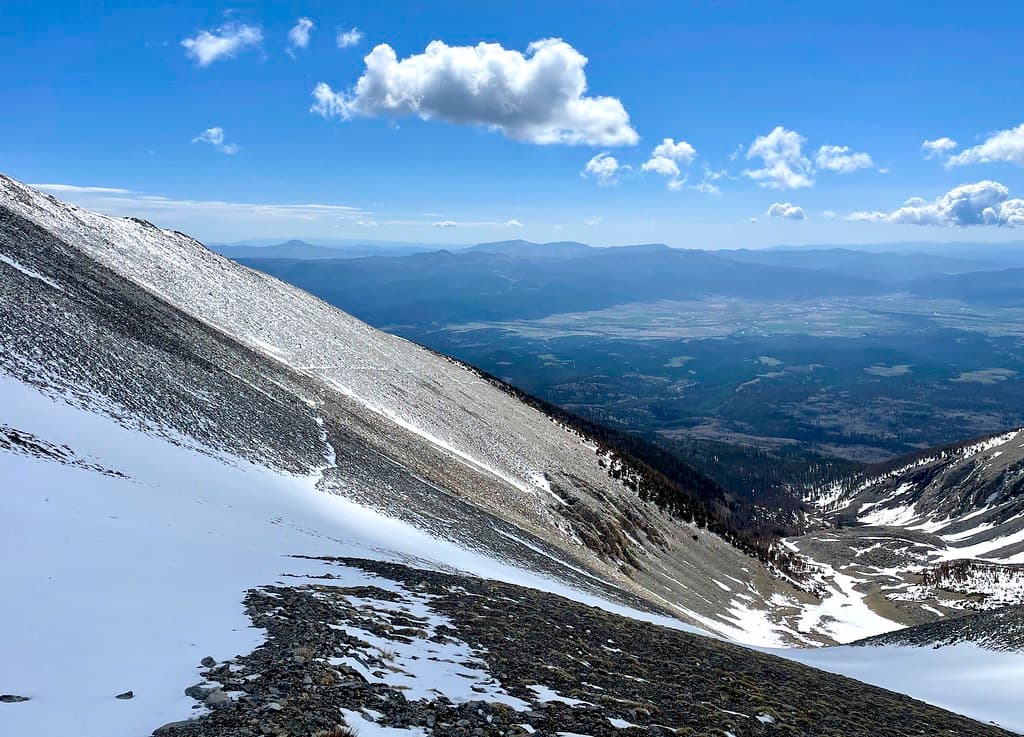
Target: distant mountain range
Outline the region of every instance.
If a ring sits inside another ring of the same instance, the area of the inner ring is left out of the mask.
[[[1022,302],[1019,273],[1005,267],[1024,268],[1024,249],[1011,247],[994,255],[991,248],[975,257],[860,251],[843,248],[808,250],[785,249],[712,251],[671,248],[661,243],[600,248],[573,241],[539,244],[521,240],[507,240],[462,248],[402,253],[397,246],[349,246],[344,249],[315,246],[299,241],[260,247],[219,247],[218,252],[296,285],[377,325],[395,325],[415,323],[539,318],[551,314],[593,310],[626,303],[697,299],[710,295],[760,299],[794,299],[881,295],[898,291],[924,297],[954,298],[989,304],[1016,306]]]
[[[339,242],[333,245],[317,245],[299,240],[291,240],[284,242],[264,245],[248,244],[212,245],[209,249],[235,260],[246,258],[275,258],[308,260],[360,258],[376,256],[400,256],[420,252],[437,250],[436,246],[411,244],[372,244]]]

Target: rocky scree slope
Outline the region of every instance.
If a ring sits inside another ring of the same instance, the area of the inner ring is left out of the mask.
[[[642,602],[730,636],[775,643],[786,641],[786,625],[765,624],[771,594],[789,585],[723,539],[641,498],[636,485],[621,478],[622,459],[463,366],[369,326],[299,290],[216,255],[188,236],[133,219],[114,218],[76,208],[10,179],[0,177],[0,310],[0,365],[6,374],[82,406],[98,407],[130,426],[215,453],[226,453],[293,473],[318,473],[321,489],[368,505],[458,543],[612,596]]]
[[[209,711],[198,719],[174,722],[156,730],[156,737],[251,736],[270,734],[342,735],[354,728],[359,734],[500,736],[551,735],[814,735],[818,737],[901,737],[914,734],[976,736],[1009,735],[1004,730],[943,711],[901,695],[736,646],[607,613],[553,595],[507,584],[359,559],[323,559],[323,579],[292,587],[268,586],[248,592],[246,608],[254,623],[268,631],[267,643],[252,653],[224,662],[204,662],[201,681],[186,690]]]

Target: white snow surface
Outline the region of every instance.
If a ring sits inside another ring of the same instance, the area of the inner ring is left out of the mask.
[[[774,651],[777,655],[827,671],[843,675],[890,690],[904,693],[921,700],[984,722],[993,722],[1009,730],[1024,733],[1024,707],[1021,703],[1021,685],[1024,681],[1024,653],[986,650],[972,643],[962,643],[938,648],[899,646],[845,646],[811,649]]]
[[[322,563],[286,557],[296,554],[370,557],[463,571],[552,592],[627,615],[693,631],[677,620],[637,612],[571,589],[555,581],[463,549],[337,496],[315,490],[315,476],[290,476],[231,457],[219,457],[120,426],[108,416],[75,407],[4,375],[0,375],[0,420],[54,444],[66,444],[81,456],[128,475],[128,479],[0,450],[0,559],[5,561],[0,602],[0,692],[31,697],[28,702],[1,705],[0,735],[43,737],[71,734],[81,737],[138,737],[165,723],[196,715],[182,689],[200,680],[197,663],[208,654],[221,661],[252,650],[262,641],[263,631],[251,628],[240,601],[247,589],[277,582],[290,583],[282,574],[322,573]],[[130,701],[113,698],[128,689],[136,694]]]
[[[404,635],[402,639],[378,636],[368,630],[348,624],[331,625],[368,644],[389,666],[383,670],[367,668],[360,659],[351,655],[332,659],[332,665],[344,664],[360,672],[367,681],[383,683],[402,690],[408,700],[431,699],[442,693],[454,703],[483,700],[505,704],[519,711],[528,711],[531,705],[507,693],[499,682],[487,673],[486,664],[468,644],[446,634],[442,642],[432,641],[439,626],[446,626],[450,631],[456,629],[448,617],[436,613],[428,606],[432,596],[410,592],[398,583],[379,580],[353,582],[345,585],[370,584],[396,592],[402,598],[397,602],[384,600],[347,597],[351,603],[363,609],[367,617],[388,621],[390,614],[403,613],[425,621],[422,636]],[[344,576],[363,577],[363,572],[348,569]]]

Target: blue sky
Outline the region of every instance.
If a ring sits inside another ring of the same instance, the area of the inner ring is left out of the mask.
[[[276,236],[461,243],[519,237],[537,241],[575,239],[599,244],[655,242],[692,247],[755,247],[784,243],[856,243],[913,240],[1024,240],[1024,76],[1020,69],[1024,8],[1020,2],[972,6],[961,3],[727,3],[379,3],[171,4],[145,9],[119,2],[25,3],[6,15],[0,61],[4,113],[0,118],[0,170],[81,204],[120,215],[138,215],[216,243]]]

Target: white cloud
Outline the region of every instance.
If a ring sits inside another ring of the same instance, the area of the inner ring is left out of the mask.
[[[357,28],[354,27],[348,30],[338,30],[336,37],[336,43],[338,48],[343,49],[354,47],[360,44],[364,36],[363,32]]]
[[[202,142],[209,143],[216,149],[221,152],[229,155],[237,153],[240,149],[239,145],[233,144],[225,143],[225,136],[223,128],[219,127],[212,127],[207,129],[192,140],[193,143]]]
[[[602,219],[599,215],[595,217],[584,217],[584,223],[586,226],[593,227],[601,224]]]
[[[759,222],[758,218],[754,217],[750,217],[752,218],[749,218],[749,223],[753,224],[757,224]]]
[[[160,226],[182,230],[213,243],[237,240],[257,234],[276,234],[297,237],[321,237],[328,233],[337,236],[337,229],[396,227],[422,229],[486,228],[491,229],[516,228],[517,219],[484,221],[420,219],[383,219],[365,208],[335,204],[313,203],[254,203],[213,200],[192,200],[150,195],[123,188],[87,186],[58,183],[31,185],[40,189],[52,192],[80,206],[113,216],[131,216],[147,219]]]
[[[603,152],[596,155],[589,160],[580,175],[586,178],[595,178],[600,186],[609,186],[617,183],[617,177],[620,172],[630,170],[629,165],[623,165],[613,156],[607,152]]]
[[[180,44],[185,48],[187,56],[195,60],[200,67],[206,67],[221,58],[232,58],[245,48],[259,45],[262,41],[262,32],[260,27],[234,23],[228,23],[212,31],[202,30],[193,38],[184,39]]]
[[[316,27],[312,20],[306,17],[300,17],[294,27],[290,29],[288,36],[290,47],[289,51],[296,49],[303,49],[307,47],[310,41],[311,31]]]
[[[802,145],[806,139],[797,133],[778,126],[767,135],[757,137],[748,150],[746,155],[747,159],[761,158],[764,166],[760,169],[743,171],[744,175],[759,182],[761,186],[784,190],[813,186],[811,162],[802,154]]]
[[[327,117],[338,117],[345,120],[355,116],[417,116],[424,120],[440,120],[457,124],[486,126],[516,140],[541,144],[579,144],[607,146],[632,145],[639,139],[621,102],[613,97],[586,97],[587,83],[584,68],[588,59],[561,39],[547,39],[531,43],[525,54],[490,42],[471,46],[450,46],[440,41],[431,42],[424,52],[399,60],[393,48],[386,44],[378,45],[364,58],[366,69],[350,92],[336,92],[324,82],[314,88],[312,111]]]
[[[522,223],[515,218],[503,221],[468,221],[448,219],[438,221],[413,219],[388,219],[374,220],[373,224],[383,226],[401,226],[430,227],[445,229],[464,228],[512,228],[523,227]]]
[[[946,163],[946,167],[979,163],[1008,162],[1024,166],[1024,123],[1014,128],[997,132],[981,144],[964,150],[959,154],[951,157]]]
[[[802,208],[787,202],[776,202],[770,206],[766,213],[769,217],[797,220],[805,220],[805,214]]]
[[[696,150],[690,143],[681,140],[677,143],[671,138],[666,138],[653,150],[649,159],[641,167],[641,172],[649,172],[670,178],[666,185],[673,190],[678,190],[685,184],[685,180],[680,180],[681,166],[686,167],[692,162],[696,155]]]
[[[67,184],[45,183],[29,184],[29,186],[42,190],[55,193],[101,194],[129,194],[131,190],[120,188],[93,186],[80,186]]]
[[[822,212],[822,216],[827,219],[834,219],[837,217],[837,213],[832,210],[826,210]]]
[[[654,156],[642,165],[641,171],[654,173],[665,176],[674,178],[679,176],[680,172],[678,164],[670,158],[659,156]]]
[[[695,185],[692,185],[692,189],[703,193],[716,195],[721,194],[721,189],[716,185],[708,181],[703,181]]]
[[[724,178],[728,178],[728,174],[726,170],[715,171],[705,166],[702,181],[695,185],[691,185],[691,189],[707,194],[720,195],[721,191],[720,187],[713,183]]]
[[[116,216],[133,216],[143,218],[164,226],[190,232],[218,232],[224,237],[263,229],[278,232],[290,232],[317,224],[327,224],[347,221],[372,220],[372,215],[360,208],[341,205],[308,203],[300,204],[252,203],[206,200],[179,199],[145,194],[122,188],[81,186],[66,184],[37,184],[32,186],[57,194],[83,207]]]
[[[869,154],[861,152],[851,152],[848,146],[823,145],[818,149],[815,161],[818,168],[842,174],[854,172],[863,169],[875,167],[874,162]]]
[[[1008,189],[1000,183],[987,180],[975,183],[962,185],[931,201],[916,197],[906,201],[903,206],[891,212],[871,211],[854,212],[847,218],[852,221],[941,226],[958,226],[989,225],[1009,227],[1024,227],[1024,199],[1010,199]]]
[[[941,158],[945,156],[958,146],[956,141],[948,137],[941,137],[936,139],[924,141],[921,146],[925,159],[932,159]]]

